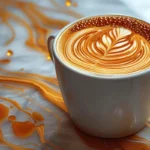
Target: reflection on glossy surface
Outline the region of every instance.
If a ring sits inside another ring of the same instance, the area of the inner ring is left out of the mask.
[[[13,76],[0,76],[0,81],[2,82],[6,82],[18,84],[22,84],[29,85],[33,87],[39,91],[45,99],[51,102],[59,107],[66,112],[67,112],[67,109],[65,105],[64,104],[63,98],[62,97],[60,93],[56,91],[46,84],[44,84],[44,83],[40,81],[35,79],[27,78],[17,77],[17,78]]]
[[[15,37],[15,33],[14,29],[8,20],[10,19],[22,25],[28,32],[28,37],[25,43],[28,46],[33,49],[43,53],[47,56],[49,56],[46,43],[47,43],[46,39],[46,35],[50,33],[49,27],[61,28],[63,27],[70,22],[62,20],[61,20],[48,17],[43,13],[42,14],[42,10],[47,10],[47,9],[51,12],[56,12],[52,9],[43,7],[34,3],[30,2],[23,2],[14,0],[10,0],[4,1],[5,0],[0,0],[0,4],[5,5],[6,8],[9,7],[15,7],[15,8],[20,10],[27,16],[35,30],[33,31],[28,22],[27,22],[22,18],[14,14],[9,12],[9,11],[3,7],[2,9],[1,7],[0,17],[1,17],[4,24],[10,29],[12,33],[12,37],[5,43],[7,45],[11,43],[14,39]],[[82,16],[70,10],[65,9],[55,2],[55,0],[51,0],[53,4],[57,6],[62,13],[71,13],[69,14],[77,18],[80,17]],[[39,24],[42,22],[43,25]],[[71,3],[72,2],[68,3],[71,4]],[[42,26],[44,25],[45,27]],[[33,33],[35,32],[36,34]]]

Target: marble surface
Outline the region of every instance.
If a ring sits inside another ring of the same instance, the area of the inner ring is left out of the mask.
[[[24,45],[24,42],[27,37],[27,33],[25,29],[20,25],[12,21],[11,23],[15,28],[16,33],[16,37],[14,41],[10,44],[4,47],[4,43],[10,36],[10,32],[4,24],[0,24],[0,59],[7,58],[6,53],[8,49],[12,49],[14,51],[14,55],[11,58],[11,63],[7,65],[1,65],[0,67],[13,71],[18,71],[22,68],[24,68],[24,72],[41,74],[54,77],[55,75],[55,70],[52,62],[46,60],[44,56],[37,52]],[[34,105],[34,109],[41,112],[46,118],[45,124],[46,124],[45,132],[45,136],[48,140],[57,145],[65,150],[109,150],[109,148],[105,149],[91,145],[86,142],[81,138],[84,137],[79,135],[74,126],[69,118],[68,114],[67,114],[52,104],[43,99],[35,89],[29,88],[23,93],[27,96],[32,97],[41,105],[47,107],[57,114],[61,119],[61,126],[59,131],[57,125],[58,121],[51,113],[45,112],[37,106]],[[150,21],[147,12],[149,12],[149,8],[150,4],[145,6],[141,1],[137,1],[136,5],[130,5],[131,1],[127,0],[73,0],[78,3],[78,7],[69,8],[81,13],[84,16],[92,15],[111,14],[119,14],[128,15],[140,18],[145,20]],[[12,130],[9,128],[11,124],[7,124],[3,127],[3,131],[7,140],[12,141],[18,145],[22,145],[26,143],[30,143],[32,140],[32,143],[40,143],[39,138],[36,133],[25,141],[17,138],[12,134]],[[15,99],[25,108],[33,106],[32,102],[28,102],[24,99],[18,94],[13,93],[4,89],[0,89],[0,96],[10,97]],[[146,128],[138,134],[145,138],[150,139],[150,129]],[[40,5],[46,6],[47,4],[46,0],[32,0]],[[42,144],[38,146],[34,146],[31,144],[29,147],[35,148],[37,150],[45,149]],[[63,16],[65,20],[73,21],[75,19],[69,16]],[[5,150],[10,149],[5,146],[0,145],[0,149]],[[57,0],[60,4],[64,5],[64,0]],[[52,15],[57,18],[61,18],[57,13]],[[18,114],[18,118],[21,120],[23,115],[24,114]],[[15,9],[10,10],[17,14],[17,12]],[[110,149],[111,150],[121,150],[118,148]],[[20,16],[24,17],[23,14],[19,13]],[[144,10],[144,15],[140,15]],[[13,113],[17,114],[17,110]],[[133,150],[129,148],[125,150]],[[142,11],[137,11],[138,8]],[[50,150],[53,148],[49,147]],[[142,6],[142,9],[139,8]],[[26,116],[23,117],[26,118]]]

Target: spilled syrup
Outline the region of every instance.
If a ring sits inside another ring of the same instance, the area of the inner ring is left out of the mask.
[[[9,108],[2,104],[0,104],[0,122],[4,121],[8,116],[9,114]]]
[[[20,72],[13,72],[5,70],[1,68],[0,67],[0,71],[4,73],[6,73],[10,75],[21,76],[25,78],[30,77],[28,78],[33,78],[40,79],[47,82],[51,84],[57,85],[58,87],[58,82],[57,78],[45,76],[43,75],[30,73]]]
[[[46,55],[46,56],[50,56],[49,55],[47,47],[47,36],[50,32],[49,28],[54,28],[59,29],[63,27],[69,23],[68,21],[61,20],[46,16],[41,10],[47,10],[46,8],[44,9],[43,7],[31,2],[24,2],[13,0],[15,1],[9,0],[6,1],[0,0],[0,4],[1,3],[6,7],[1,8],[0,17],[2,18],[2,22],[9,28],[12,34],[11,38],[6,41],[5,45],[7,45],[14,41],[16,34],[15,36],[15,31],[13,27],[9,22],[8,20],[12,20],[21,25],[26,29],[28,33],[28,37],[26,41],[25,42],[26,45],[31,48]],[[9,12],[7,9],[7,7],[12,7],[18,9],[24,13],[27,16],[35,30],[34,31],[34,32],[29,23],[20,17],[14,14]],[[59,10],[60,11],[63,13],[69,14],[76,18],[78,18],[82,16],[78,14],[73,11],[64,9],[62,6]],[[52,0],[52,3],[58,7],[60,7],[57,3]],[[50,11],[53,12],[53,10]],[[42,21],[42,26],[41,24]]]
[[[9,58],[11,56],[15,53],[11,50],[8,50],[6,54]]]
[[[16,116],[12,115],[11,114],[8,118],[9,119],[7,120],[11,122],[16,120]]]
[[[47,60],[51,59],[48,52],[46,45],[46,36],[51,32],[53,27],[59,29],[68,24],[68,21],[60,20],[48,17],[40,10],[48,10],[51,12],[55,12],[55,10],[49,8],[45,8],[36,4],[29,2],[25,2],[13,0],[9,0],[5,1],[4,0],[0,0],[0,4],[2,3],[4,7],[1,7],[0,15],[2,23],[6,25],[11,33],[11,37],[4,43],[7,45],[14,41],[16,35],[14,27],[10,24],[9,20],[12,20],[19,24],[25,28],[28,34],[27,38],[24,43],[29,47],[35,50],[44,54]],[[63,111],[68,112],[63,100],[61,94],[50,87],[44,82],[50,83],[55,85],[59,85],[57,79],[35,74],[29,73],[31,74],[25,73],[4,71],[2,68],[0,71],[7,74],[7,76],[1,75],[0,78],[0,82],[3,82],[4,87],[11,90],[15,89],[23,93],[24,89],[20,89],[14,85],[9,85],[9,83],[20,84],[29,86],[34,88],[38,90],[45,99],[54,104],[63,110]],[[50,145],[55,150],[62,150],[62,149],[50,142],[45,140],[44,129],[44,124],[36,126],[35,123],[39,121],[44,121],[44,117],[39,112],[35,112],[31,113],[23,109],[16,101],[9,98],[1,97],[0,98],[1,99],[10,103],[11,104],[10,108],[16,107],[20,111],[26,114],[34,120],[34,122],[27,121],[23,122],[20,122],[16,120],[15,116],[9,116],[8,118],[9,112],[9,108],[8,108],[2,104],[0,104],[0,121],[6,120],[7,116],[9,121],[12,122],[12,126],[14,133],[17,137],[26,138],[30,136],[35,132],[37,132],[42,143],[48,145],[46,148],[48,150]],[[91,137],[77,130],[77,133],[83,142],[90,147],[94,148],[98,150],[150,150],[150,142],[147,140],[136,136],[132,136],[127,138],[115,139],[103,139],[99,138]],[[54,0],[50,0],[54,7],[60,12],[74,17],[75,18],[80,18],[81,15],[69,9],[70,5],[75,7],[78,5],[75,3],[73,3],[69,0],[65,1],[67,2],[66,6],[68,6],[67,8],[58,3]],[[14,150],[34,150],[29,148],[25,148],[23,144],[19,146],[12,143],[8,142],[3,134],[2,130],[0,130],[0,140],[1,144],[7,145],[9,147]],[[12,12],[8,11],[7,7],[12,7],[22,11],[26,15],[30,21],[30,24],[25,20]],[[10,59],[4,59],[0,60],[0,64],[6,64],[10,63]],[[39,106],[46,111],[52,113],[52,112],[49,108],[45,108],[44,106]],[[14,54],[8,53],[7,56],[11,56]],[[53,114],[59,118],[57,114]]]
[[[32,116],[34,119],[34,120],[39,121],[44,121],[45,120],[43,116],[44,115],[42,115],[38,112],[34,112],[33,111]]]
[[[7,64],[11,62],[10,59],[0,59],[0,64]]]
[[[22,84],[28,85],[32,87],[33,87],[38,90],[45,99],[51,102],[66,112],[68,112],[68,111],[65,105],[62,97],[60,93],[56,91],[49,86],[43,82],[35,79],[27,78],[18,77],[17,75],[17,77],[11,76],[2,76],[1,74],[0,78],[0,82],[5,82],[9,83]]]
[[[12,128],[14,132],[15,135],[20,138],[26,138],[30,136],[34,133],[35,129],[35,125],[31,122],[27,121],[25,122],[13,121],[12,124]]]
[[[9,98],[3,97],[0,96],[0,100],[1,99],[10,103],[20,111],[21,111],[26,114],[34,120],[34,123],[28,121],[24,122],[14,121],[12,123],[12,128],[15,135],[19,138],[26,138],[32,135],[34,132],[36,130],[42,143],[44,144],[48,144],[50,146],[56,148],[54,147],[59,148],[55,150],[63,150],[61,149],[55,145],[50,142],[45,140],[44,135],[44,126],[43,122],[42,125],[36,125],[36,122],[40,122],[42,119],[44,122],[44,118],[39,112],[35,112],[31,114],[31,113],[21,108],[20,104],[18,103],[14,100]],[[26,124],[25,126],[23,125]],[[26,130],[25,128],[26,125]],[[34,130],[33,128],[34,125]]]
[[[24,92],[25,88],[21,87],[18,87],[14,85],[7,84],[3,83],[5,84],[1,84],[2,89],[3,88],[7,88],[5,89],[14,91],[15,90],[20,92]]]
[[[27,97],[23,97],[28,101],[29,101],[36,106],[37,106],[47,112],[52,114],[56,119],[58,121],[57,128],[58,132],[60,130],[61,124],[62,119],[59,115],[48,108],[44,106],[39,104],[40,103],[36,103],[35,99],[28,97],[30,98]],[[30,108],[30,110],[31,110],[31,109]]]

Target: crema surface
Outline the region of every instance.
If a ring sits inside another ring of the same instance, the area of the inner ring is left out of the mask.
[[[133,31],[123,27],[105,26],[100,27],[92,27],[84,28],[75,32],[70,32],[70,30],[64,31],[57,41],[57,51],[58,55],[63,62],[77,69],[87,71],[93,73],[102,75],[115,74],[128,74],[146,69],[150,67],[150,43],[144,37],[137,33]]]

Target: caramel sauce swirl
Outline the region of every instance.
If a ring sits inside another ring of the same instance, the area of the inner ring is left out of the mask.
[[[128,74],[139,71],[147,69],[150,67],[150,44],[144,37],[137,33],[129,29],[123,27],[107,26],[102,27],[91,27],[80,30],[75,32],[71,32],[71,34],[69,30],[64,31],[60,37],[57,42],[57,51],[60,58],[67,64],[77,69],[87,71],[96,74],[108,75],[112,74],[116,75],[121,74]]]

